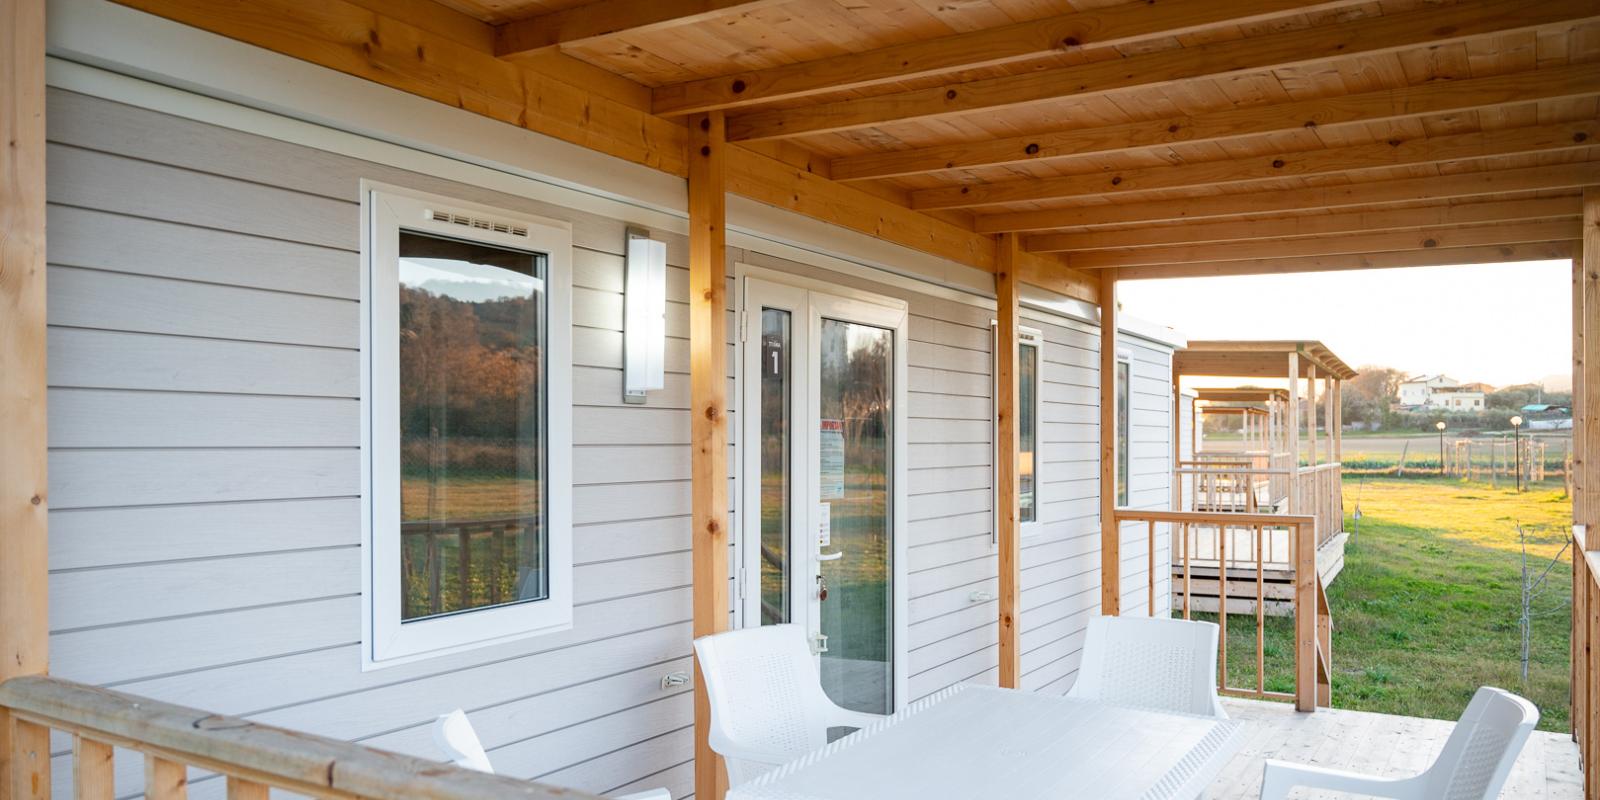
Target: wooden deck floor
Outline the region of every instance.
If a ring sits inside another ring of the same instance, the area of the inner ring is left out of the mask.
[[[1286,704],[1237,699],[1222,700],[1230,717],[1250,723],[1244,746],[1202,798],[1206,800],[1255,800],[1259,795],[1263,760],[1272,758],[1393,776],[1417,773],[1431,763],[1451,731],[1453,722],[1336,709],[1301,715]],[[1536,731],[1524,750],[1502,794],[1502,799],[1533,800],[1578,800],[1582,797],[1577,748],[1568,735]],[[1298,789],[1292,798],[1343,798],[1349,795]]]

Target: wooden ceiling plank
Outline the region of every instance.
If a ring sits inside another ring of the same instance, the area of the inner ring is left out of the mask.
[[[685,126],[569,84],[522,64],[514,63],[345,0],[318,0],[314,15],[301,0],[254,0],[250,3],[222,5],[208,0],[119,0],[122,4],[260,47],[682,177],[687,174]],[[744,147],[730,147],[727,166],[729,191],[981,270],[994,271],[996,238],[935,218]],[[1023,263],[1045,287],[1091,302],[1097,297],[1098,277],[1069,269],[1053,254],[1023,254]]]
[[[1270,154],[1242,158],[1047,178],[1035,178],[995,183],[960,185],[912,192],[911,206],[918,209],[961,208],[1086,196],[1115,195],[1151,190],[1261,181],[1511,155],[1589,148],[1600,141],[1600,120],[1574,122],[1406,140],[1395,139],[1345,147]]]
[[[1100,269],[1150,265],[1304,257],[1533,243],[1574,239],[1581,233],[1581,221],[1574,219],[1502,224],[1491,224],[1420,231],[1396,231],[1286,240],[1264,240],[1137,249],[1078,252],[1069,254],[1067,264],[1076,269]]]
[[[1025,249],[1034,252],[1088,251],[1129,248],[1151,248],[1193,244],[1293,238],[1391,230],[1418,229],[1495,222],[1515,222],[1553,218],[1575,217],[1581,213],[1581,202],[1577,196],[1482,202],[1249,220],[1036,235],[1025,239]]]
[[[1176,0],[1151,5],[1136,3],[1077,12],[832,57],[663,86],[654,92],[654,109],[657,114],[673,115],[739,107],[831,91],[875,85],[946,71],[1004,64],[1048,54],[1117,45],[1145,38],[1168,36],[1207,27],[1354,4],[1360,0],[1234,0],[1225,4],[1212,0]]]
[[[1045,162],[1094,154],[1108,154],[1168,145],[1232,139],[1469,110],[1536,101],[1590,96],[1600,90],[1600,64],[1589,63],[1542,70],[1453,81],[1441,81],[1410,87],[1236,109],[1207,114],[1174,117],[1005,138],[839,158],[831,163],[835,180],[861,180],[1020,163]]]
[[[1254,192],[1120,204],[1106,204],[978,216],[973,223],[977,231],[989,233],[1116,225],[1146,222],[1210,219],[1253,214],[1283,214],[1289,212],[1396,203],[1422,203],[1508,193],[1577,188],[1600,181],[1600,162],[1588,161],[1578,163],[1454,174],[1313,188]]]
[[[1568,259],[1572,252],[1572,241],[1543,243],[1431,249],[1382,253],[1352,254],[1298,258],[1277,258],[1242,261],[1209,262],[1128,267],[1117,270],[1118,281],[1130,280],[1228,276],[1421,267]]]
[[[1600,11],[1591,0],[1466,0],[1454,6],[1438,7],[1356,21],[1031,73],[953,83],[921,89],[794,108],[748,112],[729,119],[729,136],[735,140],[779,138],[875,126],[901,121],[971,113],[1065,97],[1089,95],[1200,78],[1214,78],[1371,53],[1426,46],[1600,18]]]
[[[767,5],[774,5],[785,0],[599,0],[583,5],[546,14],[502,23],[496,26],[494,54],[506,58],[521,57],[624,33],[648,31],[705,21],[729,13],[749,11]]]

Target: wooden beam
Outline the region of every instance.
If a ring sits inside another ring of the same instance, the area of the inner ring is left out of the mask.
[[[598,39],[630,33],[641,33],[705,21],[734,12],[741,12],[776,4],[782,0],[597,0],[586,4],[528,18],[509,21],[496,26],[494,52],[499,57],[525,56],[566,46],[582,45]]]
[[[679,176],[687,176],[685,127],[613,98],[588,91],[525,63],[512,63],[446,37],[343,0],[319,0],[317,14],[306,14],[298,0],[255,0],[248,4],[221,5],[207,0],[118,0],[121,4],[466,110]],[[929,216],[750,149],[730,147],[727,154],[730,192],[877,237],[921,252],[993,272],[994,238]],[[1070,296],[1092,301],[1093,276],[1068,276],[1052,279],[1076,293]],[[1054,259],[1045,259],[1040,275],[1064,269]]]
[[[979,216],[973,226],[980,232],[1028,231],[1165,221],[1212,220],[1226,217],[1257,214],[1281,215],[1294,212],[1413,202],[1432,202],[1496,194],[1577,188],[1600,182],[1600,162],[1591,162],[1370,182],[1328,187],[1235,193],[1210,196],[1074,207]]]
[[[46,359],[45,0],[0,0],[0,263],[0,680],[47,671],[49,638],[48,611]],[[0,708],[0,800],[50,796],[48,732]]]
[[[836,180],[846,181],[1064,159],[1150,149],[1165,146],[1300,132],[1309,128],[1351,125],[1445,113],[1457,113],[1553,99],[1575,98],[1596,94],[1600,81],[1600,64],[1580,64],[1487,77],[1442,81],[1356,94],[1251,106],[1210,113],[1035,133],[1027,135],[850,156],[832,160],[830,175]]]
[[[1485,223],[1509,223],[1556,218],[1578,219],[1581,215],[1581,197],[1575,196],[1461,203],[1443,205],[1323,214],[1124,229],[1093,229],[1080,232],[1033,235],[1024,240],[1024,248],[1033,252],[1057,252],[1139,248],[1293,238],[1457,226]]]
[[[1116,380],[1119,313],[1117,298],[1118,271],[1108,270],[1102,273],[1099,295],[1100,318],[1099,399],[1099,511],[1101,530],[1101,615],[1120,616],[1121,577],[1121,526],[1116,518],[1118,473]]]
[[[1104,48],[1152,38],[1176,36],[1224,24],[1250,24],[1267,18],[1351,4],[1349,0],[1235,0],[1226,4],[1208,0],[1173,0],[1157,4],[1131,4],[1069,13],[854,53],[661,86],[655,91],[654,112],[667,115],[733,108],[833,91],[879,85],[947,71],[993,66],[1057,54]]]
[[[1269,240],[1070,253],[1068,263],[1077,270],[1146,265],[1169,265],[1186,263],[1299,258],[1320,256],[1460,248],[1490,245],[1508,245],[1572,240],[1580,236],[1581,222],[1572,220],[1480,225],[1463,227],[1279,240]]]
[[[697,638],[725,630],[729,616],[729,531],[726,330],[727,317],[725,223],[727,150],[724,119],[720,111],[691,118],[689,127],[690,305],[691,467],[693,635]],[[709,745],[710,705],[697,661],[695,695],[696,797],[720,798],[727,785],[719,758]]]
[[[1043,71],[951,83],[885,95],[849,99],[803,107],[757,111],[729,118],[730,138],[736,141],[791,137],[986,111],[1069,97],[1086,98],[1112,92],[1199,78],[1214,78],[1417,47],[1436,46],[1487,36],[1502,35],[1581,21],[1600,15],[1591,0],[1467,0],[1458,4],[1243,39],[1182,48]]]
[[[1572,249],[1570,241],[1531,244],[1429,249],[1425,250],[1280,259],[1268,259],[1127,267],[1116,269],[1121,280],[1202,277],[1375,269],[1569,259]]]
[[[1575,262],[1581,265],[1581,289],[1581,320],[1575,320],[1575,336],[1581,324],[1581,367],[1573,397],[1578,406],[1573,409],[1574,429],[1573,443],[1578,457],[1576,476],[1581,499],[1575,499],[1575,513],[1581,506],[1583,517],[1574,521],[1587,527],[1587,548],[1600,551],[1600,183],[1583,189],[1583,224],[1581,237],[1576,244]],[[1600,696],[1590,695],[1589,714],[1600,715]],[[1596,740],[1594,752],[1600,753],[1600,740]],[[1591,769],[1600,772],[1600,765],[1591,765]],[[1591,647],[1600,647],[1600,643],[1591,642]],[[1581,384],[1581,399],[1577,391]]]
[[[1591,120],[1408,139],[1394,139],[1344,147],[1278,153],[1232,159],[1090,173],[1052,178],[1027,178],[1004,182],[967,184],[914,191],[910,197],[913,209],[962,208],[1078,197],[1123,195],[1153,190],[1259,182],[1337,173],[1358,173],[1380,169],[1505,156],[1590,148],[1600,141],[1600,121]],[[1257,188],[1275,189],[1269,184]]]
[[[997,301],[997,329],[995,363],[996,387],[996,450],[997,456],[996,509],[999,579],[999,685],[1004,688],[1020,688],[1021,669],[1018,617],[1020,613],[1020,545],[1018,392],[1019,336],[1018,332],[1019,284],[1017,271],[1018,237],[1014,234],[1003,234],[998,241],[995,278]]]

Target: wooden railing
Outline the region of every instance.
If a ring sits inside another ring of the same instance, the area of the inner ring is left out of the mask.
[[[1571,716],[1574,738],[1578,745],[1583,772],[1584,797],[1600,797],[1600,752],[1600,713],[1596,713],[1596,704],[1600,702],[1600,551],[1590,551],[1586,545],[1590,536],[1583,525],[1575,525],[1572,532],[1573,598],[1571,621]]]
[[[457,800],[602,800],[597,796],[459,768],[455,766],[233,718],[46,676],[25,676],[0,683],[0,722],[9,714],[14,724],[10,752],[11,782],[0,786],[0,800],[48,800],[51,796],[50,730],[73,735],[73,797],[83,800],[106,800],[129,793],[129,787],[115,787],[113,748],[124,748],[144,755],[144,795],[149,800],[177,800],[186,797],[189,766],[225,775],[228,800],[267,800],[271,788],[319,798],[348,798]]]
[[[1293,700],[1299,710],[1308,711],[1331,704],[1331,618],[1324,589],[1316,567],[1316,522],[1312,516],[1296,515],[1118,509],[1115,516],[1119,523],[1145,523],[1148,549],[1147,596],[1151,616],[1181,612],[1183,619],[1191,618],[1195,558],[1192,533],[1205,527],[1219,532],[1216,567],[1220,633],[1218,688],[1222,694],[1269,699]],[[1286,531],[1295,571],[1292,595],[1295,688],[1292,694],[1266,690],[1266,605],[1268,601],[1264,565],[1270,532]],[[1228,624],[1233,608],[1242,608],[1255,618],[1256,686],[1236,687],[1228,683]],[[1160,535],[1170,536],[1174,564],[1181,566],[1181,575],[1157,568],[1155,556]],[[1163,610],[1158,603],[1158,582],[1163,576],[1171,581],[1172,599]],[[1245,533],[1244,553],[1238,546],[1240,532]]]
[[[1289,472],[1262,467],[1251,460],[1206,460],[1198,462],[1181,462],[1174,475],[1186,504],[1191,511],[1228,511],[1248,513],[1271,512],[1283,497],[1274,492],[1275,482],[1281,481],[1286,485]]]
[[[1293,513],[1314,516],[1317,527],[1317,545],[1322,545],[1342,531],[1343,520],[1341,463],[1333,462],[1313,466],[1299,467],[1294,476],[1293,501],[1288,509]]]

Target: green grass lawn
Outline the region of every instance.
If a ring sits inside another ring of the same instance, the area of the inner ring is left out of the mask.
[[[1536,603],[1533,630],[1529,680],[1524,686],[1519,673],[1520,550],[1516,527],[1519,521],[1530,534],[1529,561],[1541,571],[1570,535],[1570,505],[1559,484],[1540,486],[1518,495],[1510,489],[1435,479],[1367,478],[1359,493],[1363,515],[1359,537],[1347,548],[1345,568],[1328,591],[1333,622],[1334,707],[1455,720],[1479,685],[1494,685],[1525,695],[1541,708],[1541,730],[1567,731],[1569,715],[1570,558],[1553,568]],[[1255,687],[1255,617],[1230,614],[1229,682],[1239,687]],[[1293,691],[1292,627],[1289,619],[1269,619],[1266,647],[1268,690]],[[1357,499],[1357,479],[1345,478],[1346,530]]]

